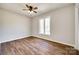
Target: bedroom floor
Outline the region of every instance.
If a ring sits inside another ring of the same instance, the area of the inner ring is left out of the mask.
[[[35,37],[27,37],[29,38],[24,38],[12,41],[4,43],[1,44],[1,55],[77,55],[78,53],[75,49],[70,46],[67,46],[59,43],[53,42],[39,38]]]

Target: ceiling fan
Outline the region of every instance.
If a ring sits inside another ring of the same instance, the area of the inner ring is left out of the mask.
[[[24,11],[28,10],[26,11],[37,13],[37,11],[35,11],[39,8],[38,7],[34,7],[30,5],[25,4],[26,8],[22,10]]]

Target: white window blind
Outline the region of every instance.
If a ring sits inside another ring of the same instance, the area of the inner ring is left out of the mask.
[[[46,17],[48,18],[40,19],[39,22],[39,34],[51,35],[50,34],[50,17]]]
[[[45,20],[41,19],[39,21],[39,34],[44,34],[44,21]]]
[[[49,18],[45,18],[45,34],[50,35],[50,18],[48,17]]]

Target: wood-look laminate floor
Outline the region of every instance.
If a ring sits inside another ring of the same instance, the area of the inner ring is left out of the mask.
[[[27,37],[29,38],[25,38],[13,41],[4,43],[1,44],[1,55],[76,55],[77,53],[77,51],[72,48],[72,47],[57,43],[45,40],[44,40],[40,38],[32,37]]]

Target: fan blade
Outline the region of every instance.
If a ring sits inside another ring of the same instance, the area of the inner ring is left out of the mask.
[[[30,7],[27,5],[26,3],[26,7]]]
[[[36,9],[38,9],[38,7],[33,8]]]
[[[32,12],[36,13],[38,12],[34,11]]]
[[[25,11],[25,10],[29,10],[27,9],[21,9]]]

